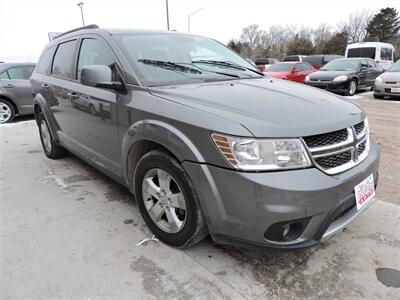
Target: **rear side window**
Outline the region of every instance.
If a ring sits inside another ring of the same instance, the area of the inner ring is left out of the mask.
[[[63,43],[59,44],[56,53],[54,57],[52,68],[52,74],[55,75],[67,78],[72,78],[72,69],[74,58],[74,52],[77,41],[73,40],[74,41],[70,41]]]
[[[312,70],[312,66],[310,64],[303,63],[301,64],[303,67],[303,69],[304,71],[308,71]]]
[[[49,74],[51,70],[51,65],[54,52],[54,47],[52,48],[46,49],[41,56],[36,69],[36,72],[44,74]]]
[[[347,57],[350,58],[364,57],[367,58],[375,59],[376,48],[374,47],[361,47],[363,48],[358,48],[348,49]]]
[[[381,59],[384,60],[392,60],[392,49],[388,48],[381,48]]]
[[[77,75],[77,79],[79,80],[82,67],[89,65],[105,65],[110,66],[115,63],[114,57],[111,51],[107,45],[103,42],[99,40],[93,39],[83,39],[81,46],[78,62]]]
[[[28,80],[33,72],[34,66],[20,66],[16,67],[13,67],[7,70],[9,76],[11,80]]]

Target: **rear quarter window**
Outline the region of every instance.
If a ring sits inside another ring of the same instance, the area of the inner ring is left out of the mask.
[[[44,74],[49,74],[51,71],[51,66],[54,53],[55,47],[52,47],[45,50],[44,51],[41,56],[38,63],[36,70],[36,72]]]
[[[68,78],[72,78],[72,72],[75,53],[76,46],[77,42],[75,39],[71,41],[65,42],[58,45],[54,58],[52,66],[52,74],[58,76]]]

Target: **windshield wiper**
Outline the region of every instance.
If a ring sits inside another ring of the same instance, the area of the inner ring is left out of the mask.
[[[244,71],[248,70],[249,71],[256,73],[256,74],[264,76],[264,74],[263,73],[258,71],[251,68],[246,67],[233,62],[227,61],[209,60],[194,60],[196,61],[192,61],[192,63],[201,63],[214,65],[228,67],[239,70]]]
[[[173,62],[156,60],[144,59],[138,59],[138,62],[140,62],[144,64],[151,65],[162,68],[170,70],[175,70],[179,71],[192,73],[197,74],[201,74],[203,73],[199,70],[195,68],[190,67],[179,64]]]

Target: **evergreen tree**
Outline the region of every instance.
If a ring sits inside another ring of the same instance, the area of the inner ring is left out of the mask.
[[[310,38],[305,36],[300,36],[297,34],[288,42],[286,52],[287,55],[294,55],[298,54],[303,55],[309,55],[313,54],[315,50],[312,42]]]
[[[324,45],[322,52],[325,54],[330,54],[343,55],[345,54],[345,50],[348,42],[348,36],[347,32],[343,31],[342,32],[338,32],[331,37]]]
[[[380,10],[380,12],[374,15],[374,16],[368,24],[367,29],[368,35],[371,37],[378,37],[380,42],[388,42],[397,36],[400,30],[400,19],[397,12],[395,8],[386,7]]]

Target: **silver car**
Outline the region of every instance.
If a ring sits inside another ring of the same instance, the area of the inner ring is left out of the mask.
[[[384,73],[377,77],[375,81],[374,88],[374,98],[384,98],[385,96],[394,97],[400,97],[400,59],[395,64]]]
[[[29,79],[36,65],[32,63],[0,63],[0,124],[3,123],[11,122],[16,115],[22,115],[33,114],[33,97]]]

